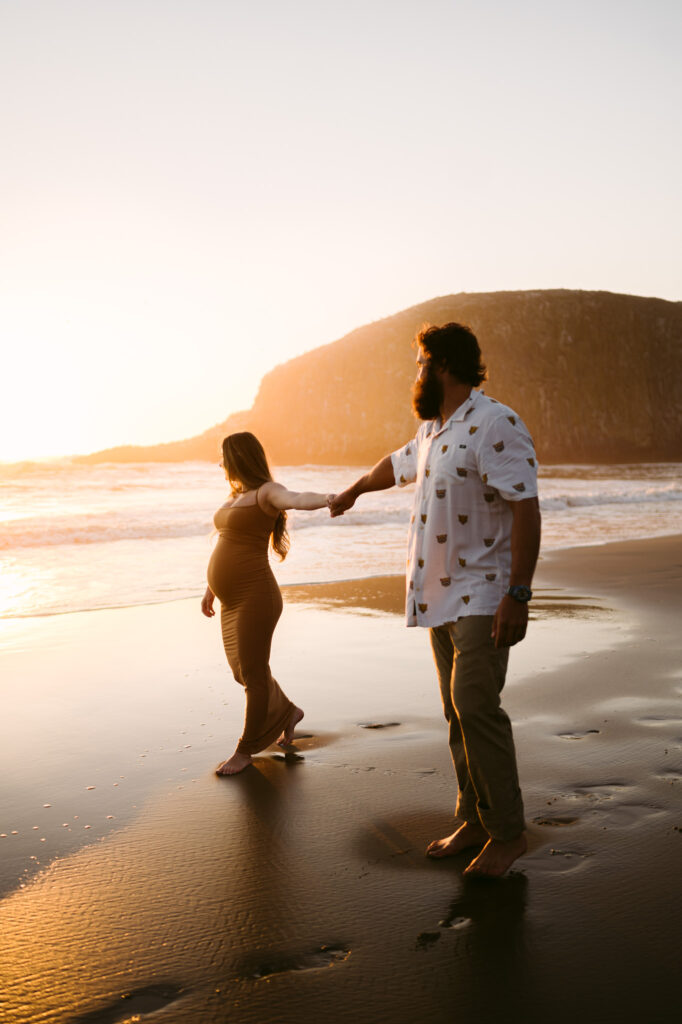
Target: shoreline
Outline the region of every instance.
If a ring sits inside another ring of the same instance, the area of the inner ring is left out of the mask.
[[[213,768],[240,725],[243,698],[227,672],[215,621],[202,620],[195,599],[33,619],[13,646],[0,649],[9,703],[2,734],[4,825],[0,944],[4,975],[0,1005],[16,1023],[68,1022],[94,1011],[110,1021],[123,994],[130,1012],[150,1005],[167,1021],[311,1022],[338,1010],[361,1021],[448,1022],[455,1006],[464,1024],[505,1019],[572,1021],[587,1008],[598,1021],[663,1021],[678,1000],[674,903],[680,885],[682,748],[679,617],[682,576],[679,536],[547,552],[536,574],[537,601],[527,640],[512,652],[504,704],[513,721],[528,823],[529,851],[500,882],[471,884],[461,875],[467,856],[434,863],[423,856],[427,841],[448,831],[456,792],[426,635],[402,624],[402,576],[284,587],[285,610],[273,648],[273,671],[306,708],[295,755],[287,759],[273,748],[256,757],[256,767],[231,780],[215,778]],[[496,986],[490,987],[490,958],[496,962]]]
[[[8,629],[13,624],[27,624],[33,621],[71,615],[152,607],[200,600],[203,590],[197,589],[196,593],[172,598],[164,597],[154,600],[116,604],[106,604],[55,611],[51,610],[20,615],[0,615],[0,643],[3,629]],[[579,554],[616,545],[627,545],[659,541],[668,542],[679,539],[682,544],[682,537],[678,532],[655,535],[643,538],[614,541],[600,541],[588,545],[584,544],[542,548],[536,579],[542,576],[543,563],[551,564],[568,552],[573,551]],[[308,580],[300,582],[277,582],[283,592],[310,588],[321,593],[324,588],[350,584],[369,583],[404,579],[404,574],[398,572],[346,577],[332,580]]]

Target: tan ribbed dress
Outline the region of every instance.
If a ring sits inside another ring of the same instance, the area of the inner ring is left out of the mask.
[[[256,503],[234,507],[222,507],[215,514],[214,523],[220,535],[208,566],[207,577],[209,587],[221,602],[221,622],[223,642],[228,662],[235,679],[246,689],[246,708],[244,730],[237,748],[239,752],[251,755],[263,750],[276,740],[287,724],[295,707],[282,691],[270,671],[269,662],[273,632],[282,611],[282,597],[268,560],[268,543],[275,520],[258,506],[256,493]]]

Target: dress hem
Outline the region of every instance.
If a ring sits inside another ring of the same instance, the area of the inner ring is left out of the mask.
[[[272,726],[264,736],[257,740],[245,741],[241,737],[237,746],[237,751],[243,754],[253,755],[262,751],[273,744],[278,736],[283,730],[288,722],[295,707],[294,703],[289,701],[286,711],[275,726]]]

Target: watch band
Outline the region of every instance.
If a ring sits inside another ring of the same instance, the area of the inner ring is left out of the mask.
[[[507,589],[506,594],[513,598],[515,600],[521,603],[526,603],[530,601],[532,597],[532,592],[529,586],[521,585],[513,585]]]

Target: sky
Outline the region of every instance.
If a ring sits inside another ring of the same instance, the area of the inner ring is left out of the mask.
[[[581,288],[682,299],[682,138],[680,134],[682,5],[676,0],[336,0],[0,0],[0,340],[0,462],[87,452],[118,444],[147,444],[192,436],[253,403],[262,375],[276,365],[361,326],[441,294],[514,289]]]

